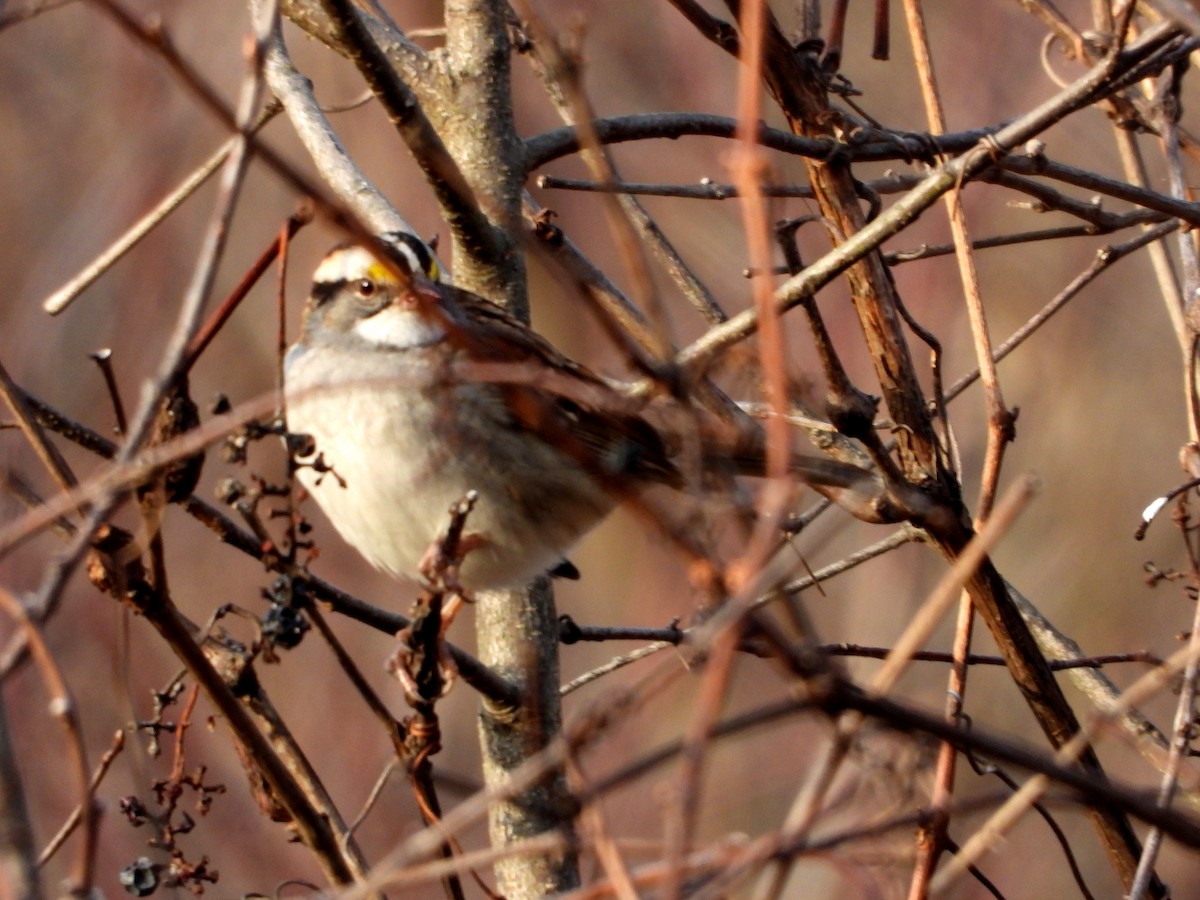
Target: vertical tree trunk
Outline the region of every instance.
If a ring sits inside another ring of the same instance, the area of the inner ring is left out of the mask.
[[[508,251],[484,260],[470,248],[456,243],[454,257],[455,282],[504,305],[527,321],[529,312],[523,256],[517,239],[523,171],[521,145],[513,123],[506,4],[492,0],[448,0],[445,9],[447,36],[445,58],[454,100],[439,108],[441,134],[496,229],[493,245]],[[546,746],[561,730],[556,614],[550,582],[542,580],[529,591],[490,592],[477,597],[476,618],[481,661],[523,688],[526,700],[519,709],[482,708],[480,722],[484,777],[489,787],[503,786],[511,770]],[[564,776],[560,772],[509,800],[495,804],[489,815],[491,843],[499,848],[555,828],[565,830],[568,844],[573,844],[572,814]],[[496,865],[499,892],[511,900],[537,897],[578,886],[578,869],[574,850],[507,857]]]
[[[557,644],[557,620],[550,583],[543,578],[528,592],[491,592],[478,597],[476,616],[480,658],[499,674],[524,688],[527,700],[517,709],[500,709],[486,701],[480,715],[480,735],[483,754],[483,773],[488,787],[502,786],[511,770],[546,746],[561,730]],[[502,847],[553,829],[560,829],[569,848],[561,852],[511,856],[496,864],[499,891],[509,900],[538,897],[576,887],[579,881],[570,798],[561,770],[509,800],[494,804],[488,817],[492,846]]]

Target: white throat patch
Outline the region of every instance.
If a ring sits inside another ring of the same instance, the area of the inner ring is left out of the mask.
[[[429,320],[415,311],[390,306],[371,316],[358,322],[352,327],[355,333],[371,344],[402,349],[407,349],[432,345],[443,339],[446,334],[445,328],[438,322]]]

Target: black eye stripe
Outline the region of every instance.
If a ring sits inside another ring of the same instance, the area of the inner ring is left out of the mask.
[[[366,300],[370,300],[376,297],[380,292],[380,285],[370,279],[358,278],[314,282],[312,289],[312,299],[315,306],[320,307],[328,304],[348,289],[352,291],[360,297]],[[384,307],[381,305],[377,308],[370,310],[369,315],[373,315]],[[363,286],[369,286],[365,291]]]
[[[344,278],[332,281],[318,281],[313,283],[312,290],[312,298],[318,306],[326,304],[330,301],[346,286],[347,282]]]

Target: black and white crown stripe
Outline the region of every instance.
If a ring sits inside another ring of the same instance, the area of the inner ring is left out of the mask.
[[[381,239],[396,248],[408,261],[412,271],[419,271],[432,280],[437,281],[444,281],[444,269],[439,263],[430,247],[423,241],[410,232],[402,231],[394,231],[381,234]]]

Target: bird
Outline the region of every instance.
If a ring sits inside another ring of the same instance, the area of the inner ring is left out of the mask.
[[[675,443],[665,438],[624,393],[587,368],[563,355],[532,329],[483,297],[445,283],[429,247],[409,233],[385,234],[375,248],[353,242],[336,245],[316,267],[299,338],[285,356],[286,430],[300,436],[297,477],[342,537],[379,570],[411,580],[427,574],[433,546],[448,525],[451,508],[471,492],[474,502],[464,524],[456,583],[467,591],[520,587],[545,573],[572,574],[567,551],[631,493],[657,486],[680,489],[686,481],[672,455]],[[808,475],[836,494],[875,488],[871,472],[819,457],[808,464]]]

